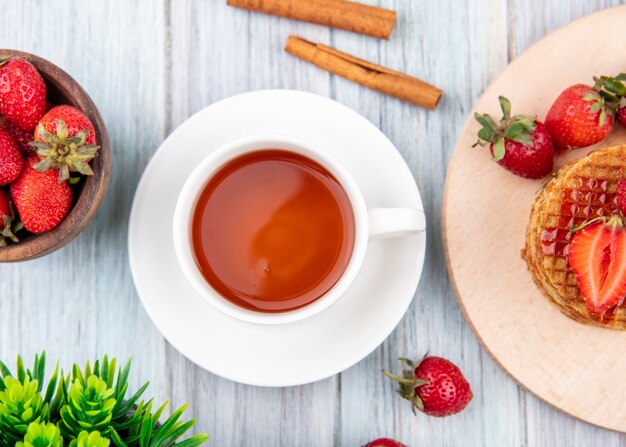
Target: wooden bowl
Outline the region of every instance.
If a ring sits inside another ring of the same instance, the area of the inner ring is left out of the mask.
[[[37,235],[31,234],[25,235],[23,230],[19,242],[0,249],[0,262],[12,262],[28,260],[46,255],[66,245],[78,235],[95,215],[105,196],[111,174],[111,164],[109,140],[104,123],[94,103],[82,87],[64,71],[52,63],[38,56],[16,50],[0,49],[0,56],[18,56],[32,63],[41,74],[46,84],[48,101],[55,105],[67,104],[76,107],[86,114],[93,124],[96,135],[96,142],[100,147],[97,156],[91,163],[94,176],[84,177],[74,190],[75,196],[73,208],[63,222],[51,231]]]

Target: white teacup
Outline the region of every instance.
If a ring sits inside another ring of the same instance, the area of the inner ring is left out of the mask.
[[[328,153],[310,142],[286,135],[260,135],[235,141],[221,147],[210,154],[194,169],[181,190],[175,210],[173,228],[175,251],[184,274],[199,294],[213,306],[228,316],[249,323],[275,325],[297,322],[321,312],[331,306],[345,293],[356,277],[364,260],[369,240],[384,237],[398,237],[425,230],[425,217],[422,211],[415,208],[367,208],[359,187],[344,167]],[[327,169],[341,184],[350,200],[354,215],[355,239],[352,254],[347,266],[339,280],[323,296],[303,307],[281,313],[263,313],[243,308],[222,297],[206,280],[197,264],[192,243],[192,222],[198,199],[207,184],[215,173],[228,162],[244,154],[264,149],[277,149],[290,151],[312,159]]]

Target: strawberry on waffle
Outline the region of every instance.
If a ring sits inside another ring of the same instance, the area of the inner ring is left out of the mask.
[[[622,330],[626,330],[626,304],[623,299],[626,289],[626,275],[622,275],[620,264],[626,261],[626,244],[621,244],[622,218],[610,219],[614,214],[619,214],[616,190],[619,182],[626,178],[626,144],[592,152],[587,156],[563,167],[546,185],[537,197],[532,208],[526,238],[525,258],[534,280],[545,295],[567,315],[579,322]],[[590,254],[576,252],[576,257],[570,253],[572,241],[577,236],[580,240],[581,250],[590,247]],[[570,231],[597,218],[605,218],[593,222],[579,233]],[[615,225],[618,221],[618,229],[599,231],[598,226]],[[610,284],[612,297],[605,291]],[[614,237],[615,232],[619,233],[619,240]]]

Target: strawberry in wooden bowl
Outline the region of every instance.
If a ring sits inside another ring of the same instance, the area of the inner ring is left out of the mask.
[[[59,249],[76,237],[94,216],[104,198],[110,178],[110,146],[105,126],[94,103],[78,83],[56,65],[35,55],[13,50],[0,50],[0,141],[0,173],[5,173],[0,191],[10,202],[12,229],[9,237],[0,234],[0,262],[22,261],[39,257]]]

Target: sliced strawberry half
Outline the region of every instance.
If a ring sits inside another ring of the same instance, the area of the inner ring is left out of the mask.
[[[575,229],[576,233],[572,239],[568,255],[569,266],[575,275],[578,286],[589,310],[594,314],[600,315],[619,304],[626,295],[626,230],[620,216],[614,215],[607,222],[603,219],[592,221],[581,229]]]

